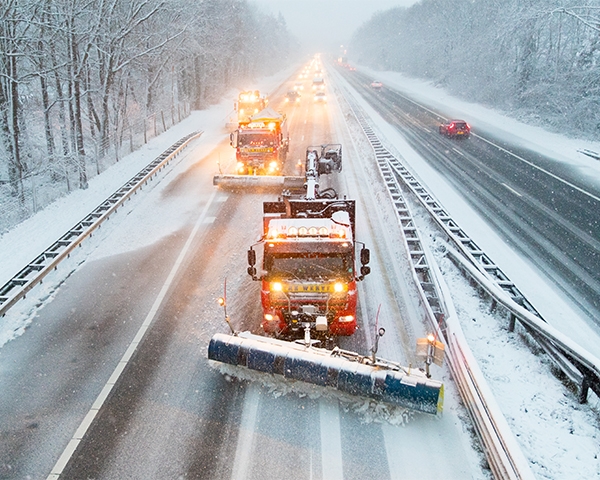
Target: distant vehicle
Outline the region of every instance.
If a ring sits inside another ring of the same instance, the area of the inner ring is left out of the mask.
[[[237,102],[234,102],[234,108],[237,112],[238,122],[248,122],[251,116],[262,110],[267,106],[268,102],[266,95],[261,95],[257,89],[253,91],[243,91],[239,93]]]
[[[356,69],[355,67],[351,66],[349,66],[348,69],[350,71],[355,71]]]
[[[382,82],[378,81],[373,81],[370,86],[374,89],[376,90],[380,90],[381,89],[383,85]]]
[[[325,89],[325,83],[323,78],[321,77],[317,77],[317,76],[313,78],[312,85],[312,89],[314,90],[321,91]]]
[[[295,90],[291,90],[293,91],[288,91],[285,97],[285,102],[288,103],[295,103],[300,102],[300,100],[301,96],[299,92]]]
[[[294,84],[294,90],[299,91],[304,89],[304,83],[300,81]]]
[[[459,137],[468,138],[470,135],[471,126],[465,121],[463,120],[451,120],[439,126],[439,133],[446,136],[451,137]]]
[[[318,103],[326,103],[327,99],[326,95],[324,92],[320,91],[314,94],[314,101]]]

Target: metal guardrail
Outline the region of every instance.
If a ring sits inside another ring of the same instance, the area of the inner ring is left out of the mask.
[[[390,154],[388,161],[392,169],[426,209],[448,238],[471,264],[485,277],[494,283],[497,288],[488,292],[495,302],[502,304],[510,315],[509,331],[513,331],[517,319],[528,334],[545,352],[554,363],[578,389],[578,401],[585,404],[590,388],[600,397],[600,365],[598,358],[572,342],[547,324],[541,315],[500,268],[468,235],[445,210],[442,206],[398,159]],[[501,299],[507,298],[502,293],[506,294],[512,300],[507,307]],[[459,262],[458,256],[451,256],[455,263]]]
[[[600,153],[586,149],[579,149],[578,152],[583,154],[596,160],[600,160]]]
[[[405,201],[399,183],[390,166],[395,158],[381,143],[358,106],[349,101],[350,107],[373,148],[379,168],[396,211],[399,222],[404,234],[404,242],[411,259],[413,276],[416,280],[419,287],[419,293],[426,307],[428,319],[433,329],[445,340],[448,364],[461,396],[485,450],[486,458],[495,477],[501,479],[533,479],[534,477],[504,417],[495,402],[458,326],[454,330],[448,320],[457,316],[448,314],[448,306],[440,292],[435,266],[428,264],[424,246],[421,242],[408,205]]]
[[[564,338],[547,324],[541,315],[500,268],[460,227],[433,196],[427,191],[399,160],[394,157],[389,160],[391,167],[426,209],[448,238],[468,261],[486,278],[494,284],[497,288],[488,292],[496,302],[501,303],[510,314],[509,330],[513,331],[516,319],[520,322],[526,330],[558,367],[578,389],[578,401],[585,403],[590,388],[600,397],[600,364],[593,355]],[[455,263],[459,261],[457,256],[453,256]],[[507,296],[510,300],[509,305],[505,301]],[[532,317],[536,317],[539,321],[532,321]]]
[[[560,368],[579,388],[579,402],[584,404],[590,387],[599,397],[600,359],[580,346],[540,318],[529,311],[499,289],[489,278],[458,252],[448,249],[447,254],[455,263],[489,295],[498,303],[510,313],[512,323],[517,319],[538,342]]]
[[[193,132],[177,142],[159,156],[122,186],[82,220],[69,230],[48,248],[22,269],[0,288],[0,316],[4,316],[9,309],[37,285],[84,240],[92,235],[97,228],[128,199],[150,180],[174,158],[193,140],[199,137],[204,132]]]

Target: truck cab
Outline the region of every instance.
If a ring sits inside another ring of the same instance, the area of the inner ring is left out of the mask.
[[[252,247],[248,252],[249,272],[253,279],[261,281],[261,299],[263,310],[262,327],[266,334],[287,338],[302,338],[305,328],[310,328],[312,337],[329,341],[339,336],[350,336],[356,331],[357,283],[369,273],[369,251],[363,246],[360,250],[360,269],[356,263],[357,244],[354,240],[354,218],[355,204],[353,200],[285,200],[281,202],[265,202],[263,206],[264,237],[260,243],[262,247],[262,273],[257,277],[256,264],[256,253]]]

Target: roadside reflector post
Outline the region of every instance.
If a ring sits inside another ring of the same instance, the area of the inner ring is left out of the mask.
[[[229,318],[226,311],[226,305],[225,298],[221,297],[218,300],[219,305],[223,307],[224,311],[225,320],[227,324],[228,324],[232,334],[235,335],[235,332],[232,326]]]
[[[443,343],[437,340],[433,334],[428,334],[427,338],[421,338],[417,339],[417,344],[416,353],[417,357],[423,360],[425,364],[426,375],[429,379],[431,376],[429,367],[433,363],[441,367],[442,366],[445,353],[445,347]]]

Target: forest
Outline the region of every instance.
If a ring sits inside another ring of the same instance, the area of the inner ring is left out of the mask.
[[[376,14],[354,34],[349,51],[349,59],[378,70],[395,71],[429,81],[464,99],[495,108],[523,121],[571,136],[596,140],[600,139],[600,2],[596,0],[423,0],[408,8],[398,8]]]
[[[297,49],[282,17],[277,18],[256,10],[245,0],[16,0],[4,0],[0,8],[0,234],[62,195],[87,186],[89,179],[189,114],[191,109],[201,109],[219,100],[228,89],[258,76],[271,74],[290,63]]]

